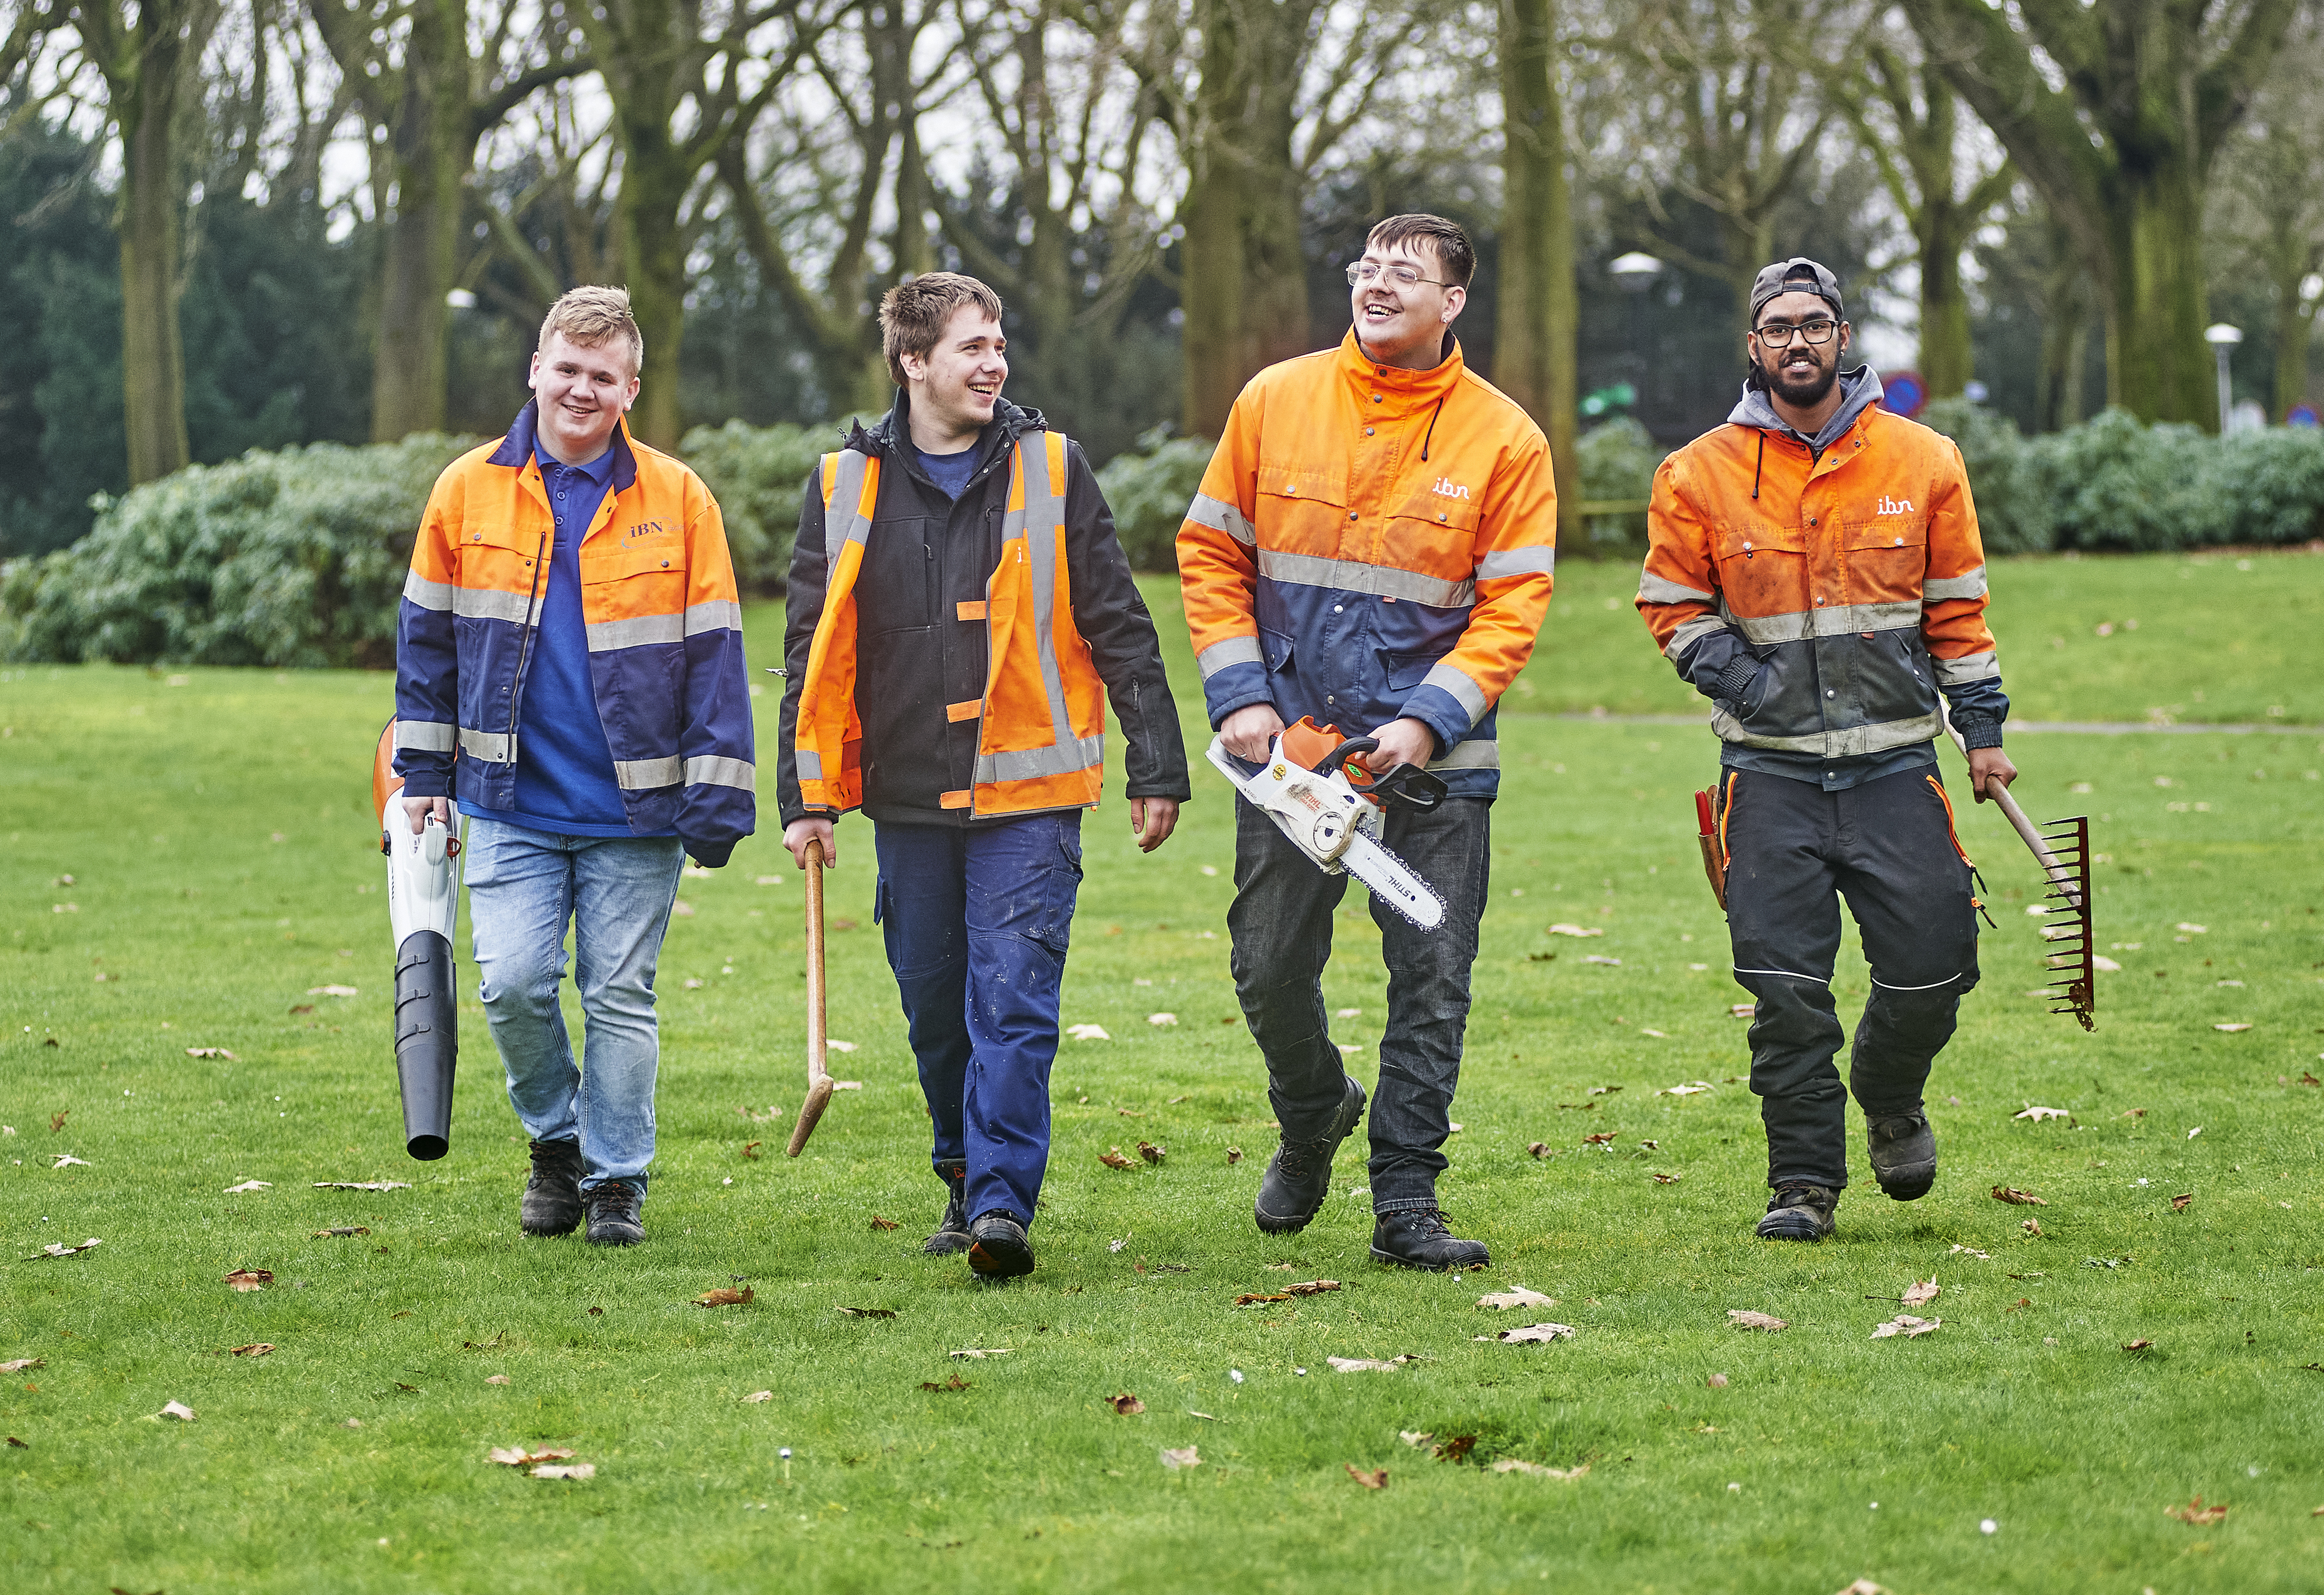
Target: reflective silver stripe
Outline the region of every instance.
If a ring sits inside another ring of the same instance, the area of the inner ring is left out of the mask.
[[[1480,720],[1490,706],[1490,703],[1480,686],[1464,671],[1441,661],[1430,668],[1423,681],[1422,686],[1435,687],[1453,696],[1467,715],[1471,726]]]
[[[672,786],[680,783],[683,771],[681,761],[677,756],[627,761],[615,761],[613,766],[618,786],[624,790],[638,790]]]
[[[659,643],[674,643],[683,641],[682,617],[677,614],[641,616],[586,625],[587,648],[594,652]]]
[[[451,611],[454,604],[454,588],[452,584],[427,580],[414,571],[408,574],[401,595],[418,606],[433,612],[441,613]]]
[[[1207,494],[1197,493],[1189,508],[1186,519],[1197,524],[1223,531],[1247,547],[1256,547],[1255,530],[1236,506]]]
[[[1766,970],[1738,968],[1730,972],[1735,974],[1758,974],[1803,981],[1827,985],[1831,983],[1829,978],[1778,970]]]
[[[1711,632],[1729,629],[1728,622],[1717,616],[1701,616],[1684,623],[1676,630],[1663,652],[1675,664],[1681,657],[1696,641]]]
[[[724,756],[704,755],[684,760],[683,779],[687,785],[705,784],[724,786],[755,792],[755,766],[751,761]]]
[[[833,491],[826,506],[825,536],[827,571],[835,570],[843,547],[849,541],[864,542],[871,527],[870,518],[861,512],[860,503],[870,458],[857,450],[841,450],[838,455]]]
[[[684,613],[683,635],[689,638],[704,632],[719,630],[741,631],[741,606],[737,601],[713,600],[688,605]]]
[[[1530,546],[1489,552],[1478,561],[1474,576],[1478,581],[1498,579],[1528,574],[1550,574],[1554,573],[1554,548],[1547,546]]]
[[[1292,585],[1380,595],[1447,608],[1465,608],[1474,601],[1474,581],[1450,581],[1397,568],[1262,549],[1259,553],[1259,573],[1263,578]]]
[[[1937,989],[1952,983],[1961,978],[1965,971],[1935,982],[1915,986],[1898,986],[1878,980],[1877,976],[1870,977],[1875,984],[1892,991],[1923,991]]]
[[[1923,583],[1923,601],[1928,604],[1954,600],[1984,598],[1988,591],[1986,567],[1980,566],[1959,576],[1925,579]]]
[[[448,752],[454,750],[456,728],[453,724],[409,721],[398,718],[392,745],[399,750],[407,749],[422,751]]]
[[[451,608],[456,616],[496,619],[517,623],[529,623],[537,619],[540,595],[535,595],[529,607],[527,595],[494,590],[455,587]]]
[[[1921,623],[1923,604],[1916,602],[1820,607],[1807,612],[1763,617],[1735,617],[1733,622],[1750,642],[1766,644],[1912,627]]]
[[[1999,678],[1997,652],[1988,650],[1952,659],[1932,659],[1937,682],[1941,686],[1955,686]]]
[[[1500,762],[1497,742],[1488,739],[1469,739],[1458,743],[1441,758],[1432,761],[1427,767],[1431,771],[1487,769],[1499,770]]]
[[[822,780],[823,775],[819,751],[810,748],[800,747],[795,749],[796,774],[800,780]]]
[[[486,733],[461,727],[458,732],[459,749],[464,754],[491,763],[511,763],[514,762],[515,739],[512,734]]]
[[[974,779],[979,785],[1082,772],[1100,765],[1103,756],[1102,735],[1083,739],[1078,737],[1055,747],[979,754],[976,760]]]
[[[1254,635],[1228,638],[1204,650],[1195,657],[1199,669],[1205,679],[1223,669],[1237,664],[1263,662],[1263,655],[1258,638]]]
[[[1936,714],[1823,732],[1802,736],[1770,736],[1745,733],[1738,721],[1714,703],[1711,716],[1712,728],[1722,740],[1743,746],[1808,754],[1825,759],[1849,758],[1931,741],[1941,730],[1941,717]]]
[[[1691,602],[1710,603],[1713,598],[1712,593],[1689,588],[1671,580],[1642,572],[1637,596],[1641,601],[1653,604],[1673,604]]]

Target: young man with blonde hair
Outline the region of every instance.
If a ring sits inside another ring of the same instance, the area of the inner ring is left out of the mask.
[[[1082,449],[1000,394],[1009,372],[999,297],[975,278],[937,272],[891,289],[879,308],[885,353],[899,392],[891,413],[825,457],[807,486],[790,573],[778,778],[785,844],[804,866],[811,844],[835,862],[835,820],[858,807],[872,820],[879,872],[877,906],[933,1125],[933,1163],[948,1199],[928,1254],[966,1253],[975,1273],[998,1279],[1033,1269],[1030,1238],[1049,1148],[1048,1075],[1057,1044],[1062,973],[1081,872],[1081,811],[1097,804],[1103,779],[1104,708],[1109,698],[1123,732],[1130,829],[1148,853],[1168,837],[1188,788],[1185,753],[1154,628]]]
[[[413,830],[456,801],[469,822],[464,859],[482,1001],[532,1155],[520,1215],[527,1234],[563,1235],[586,1222],[590,1242],[622,1246],[644,1240],[640,1211],[654,1148],[654,1093],[659,1058],[653,976],[685,856],[719,867],[755,824],[752,732],[734,577],[717,502],[688,466],[631,438],[622,419],[638,394],[643,343],[622,289],[585,286],[560,297],[545,318],[529,383],[535,393],[503,438],[466,454],[443,472],[426,508],[400,611],[395,761]],[[567,922],[575,928],[586,1068],[577,1071],[558,1000]]]

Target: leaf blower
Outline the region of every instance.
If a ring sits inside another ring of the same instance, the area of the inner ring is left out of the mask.
[[[420,1160],[438,1160],[447,1153],[457,1048],[456,1002],[452,942],[456,915],[456,874],[453,862],[462,846],[456,835],[432,815],[415,835],[401,805],[391,805],[405,783],[392,770],[394,722],[391,720],[378,740],[373,776],[373,795],[381,823],[381,850],[387,858],[388,897],[394,946],[394,1043],[409,1156]]]

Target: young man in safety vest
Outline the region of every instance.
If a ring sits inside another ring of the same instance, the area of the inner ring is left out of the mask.
[[[719,867],[754,825],[753,742],[736,587],[718,504],[687,466],[631,439],[622,419],[637,395],[643,343],[622,289],[587,286],[560,297],[544,321],[530,381],[535,393],[503,438],[464,455],[438,478],[417,538],[399,619],[395,766],[415,833],[430,809],[448,824],[451,796],[470,821],[463,860],[485,1017],[506,1070],[510,1097],[530,1139],[532,1170],[520,1209],[525,1233],[562,1236],[586,1222],[591,1243],[624,1246],[645,1239],[640,1213],[655,1143],[654,1097],[659,1056],[653,976],[685,856]],[[586,1073],[576,1071],[558,997],[567,921],[575,927]]]
[[[1390,984],[1370,1137],[1375,1259],[1429,1269],[1482,1266],[1488,1248],[1452,1235],[1436,1204],[1489,874],[1489,809],[1499,779],[1493,705],[1526,662],[1551,596],[1556,512],[1552,465],[1543,434],[1518,406],[1467,371],[1451,326],[1463,307],[1475,254],[1462,228],[1442,218],[1414,214],[1379,223],[1349,273],[1354,327],[1339,347],[1268,368],[1238,398],[1177,542],[1185,605],[1212,723],[1238,758],[1262,761],[1284,724],[1304,716],[1379,741],[1368,766],[1426,765],[1452,792],[1432,815],[1389,810],[1384,841],[1444,899],[1444,923],[1424,932],[1374,899]],[[1346,876],[1326,874],[1240,796],[1231,963],[1241,1007],[1266,1058],[1282,1144],[1264,1173],[1253,1211],[1263,1231],[1297,1231],[1321,1209],[1335,1150],[1363,1114],[1367,1093],[1345,1072],[1324,1017],[1320,982]]]
[[[1938,1157],[1922,1093],[1934,1057],[1953,1033],[1960,997],[1978,981],[1971,866],[1959,846],[1933,746],[1948,699],[1978,800],[2017,774],[2000,746],[2007,705],[1985,613],[1987,587],[1978,524],[1960,452],[1950,438],[1880,408],[1881,381],[1868,366],[1840,370],[1851,337],[1836,277],[1820,263],[1799,257],[1761,270],[1751,294],[1746,386],[1728,422],[1666,457],[1655,475],[1637,609],[1678,673],[1712,702],[1711,725],[1722,742],[1719,811],[1730,858],[1725,891],[1737,981],[1756,995],[1750,1088],[1762,1097],[1773,1193],[1758,1236],[1812,1242],[1831,1234],[1839,1193],[1847,1185],[1844,1091],[1833,1060],[1843,1037],[1831,991],[1843,895],[1860,930],[1873,988],[1854,1037],[1849,1084],[1865,1116],[1874,1178],[1893,1199],[1911,1202],[1932,1188]]]
[[[990,1278],[1025,1274],[1049,1139],[1048,1074],[1057,1045],[1061,979],[1081,871],[1080,820],[1102,790],[1104,703],[1110,697],[1123,732],[1130,827],[1148,853],[1167,839],[1189,786],[1177,719],[1152,624],[1083,450],[1000,393],[1008,373],[999,297],[974,278],[937,272],[891,289],[879,309],[885,354],[899,392],[890,414],[824,458],[807,492],[790,574],[778,778],[786,845],[804,866],[810,844],[835,862],[835,818],[859,807],[873,820],[880,917],[934,1128],[933,1166],[949,1194],[930,1255],[967,1251],[972,1269]]]

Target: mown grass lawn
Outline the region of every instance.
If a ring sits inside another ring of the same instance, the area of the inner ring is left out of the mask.
[[[648,1246],[616,1255],[517,1232],[523,1149],[472,1003],[452,1156],[423,1166],[401,1156],[389,1034],[389,941],[364,779],[391,684],[378,676],[37,668],[0,677],[0,1280],[1,1397],[0,1566],[10,1591],[1156,1589],[1833,1591],[1867,1576],[1895,1592],[2304,1590],[2324,1584],[2321,1088],[2324,731],[2016,739],[2029,809],[2093,816],[2104,975],[2095,1036],[2041,1011],[2033,868],[1990,810],[1960,806],[2000,923],[1932,1096],[1945,1156],[1938,1191],[1900,1206],[1861,1180],[1822,1248],[1752,1242],[1765,1165],[1720,919],[1699,874],[1686,796],[1715,762],[1706,730],[1508,715],[1492,888],[1445,1203],[1496,1264],[1461,1280],[1374,1268],[1359,1140],[1318,1222],[1286,1243],[1257,1233],[1248,1209],[1273,1132],[1227,974],[1228,804],[1206,773],[1177,838],[1139,859],[1118,798],[1093,814],[1065,1014],[1112,1037],[1065,1044],[1038,1274],[997,1289],[916,1251],[938,1207],[905,1034],[870,916],[869,827],[850,822],[832,888],[833,1026],[850,1079],[803,1159],[779,1156],[802,1081],[800,886],[769,836],[684,889],[662,968],[665,1069]],[[2025,717],[2133,720],[2173,704],[2313,723],[2324,696],[2312,644],[2265,623],[2317,609],[2324,560],[2011,562],[1996,574],[2005,669]],[[1686,712],[1627,606],[1628,571],[1570,568],[1526,706]],[[1384,1010],[1376,930],[1351,908],[1326,992],[1367,1081]],[[1869,1339],[1908,1283],[1935,1277],[1941,1331],[1914,1341]],[[594,1480],[542,1481],[485,1460],[494,1445],[571,1449]],[[1474,1338],[1542,1318],[1574,1326],[1572,1340],[1519,1347]],[[1478,1438],[1465,1464],[1403,1443],[1399,1431]],[[1340,1291],[1237,1308],[1233,1298],[1321,1277]],[[1555,1305],[1495,1314],[1477,1297],[1523,1285]],[[1098,1155],[1144,1139],[1167,1160],[1117,1173]],[[688,1305],[739,1275],[756,1293],[747,1307]],[[1407,1356],[1395,1372],[1333,1372],[1325,1359]],[[1730,1328],[1730,1308],[1787,1319],[1776,1335]],[[752,611],[752,643],[772,663],[778,615]],[[1585,1474],[1563,1480],[1477,1465],[1509,1458]],[[2029,590],[2066,592],[2048,633]],[[2030,1210],[1987,1195],[2005,1183],[2046,1200]],[[2224,1520],[2167,1517],[2199,1494]],[[88,1254],[19,1261],[95,1236]]]

